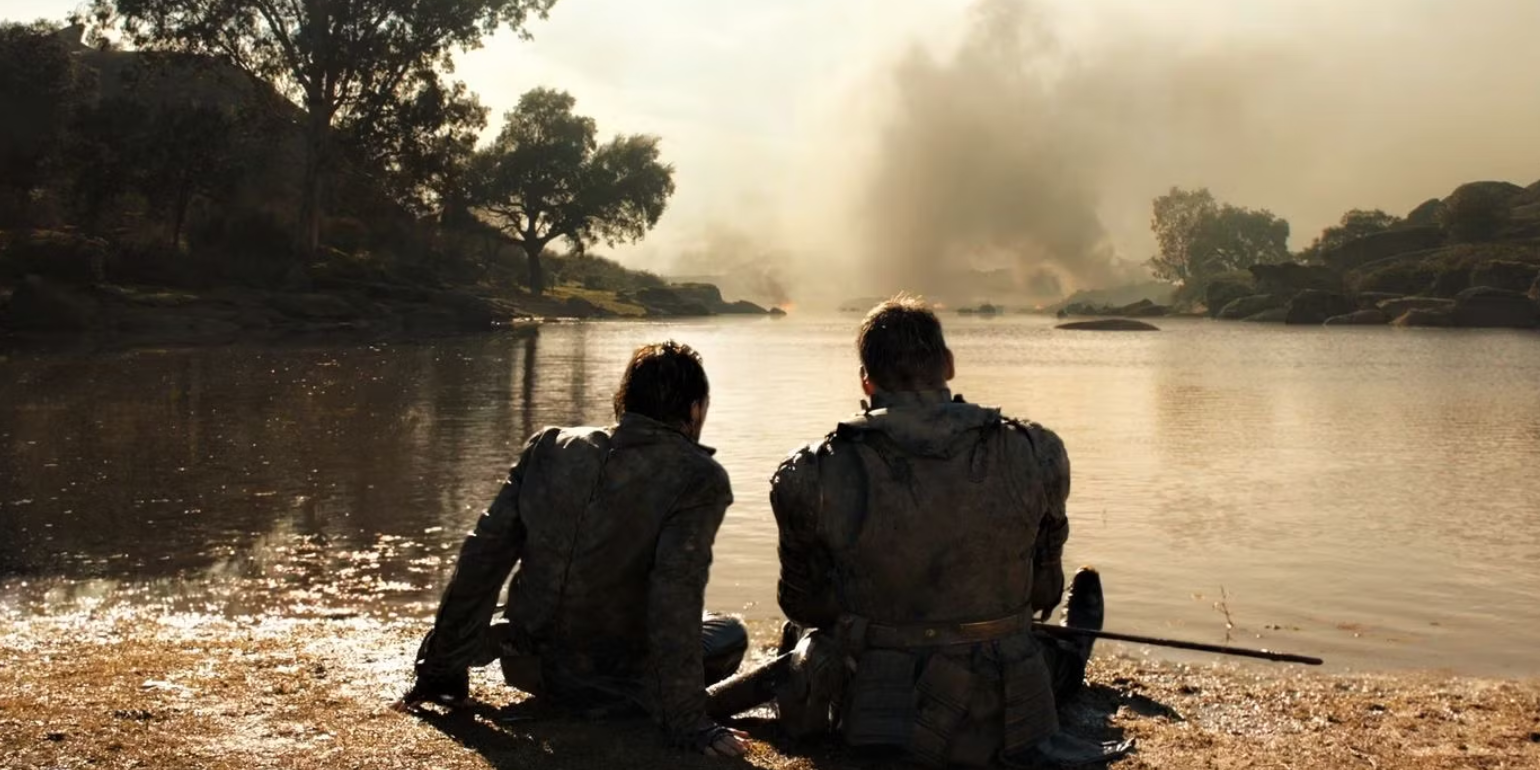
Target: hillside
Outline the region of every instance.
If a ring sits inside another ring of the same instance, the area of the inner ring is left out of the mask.
[[[0,189],[0,334],[102,334],[216,340],[239,334],[343,329],[385,333],[480,329],[528,318],[766,313],[762,307],[725,301],[714,288],[677,285],[597,256],[548,253],[551,291],[540,297],[520,288],[527,257],[493,227],[474,219],[418,209],[393,186],[389,174],[348,152],[340,152],[328,183],[329,215],[321,221],[320,248],[312,254],[297,248],[294,202],[299,196],[305,113],[264,84],[213,58],[94,49],[81,43],[82,29],[5,26],[0,58],[17,65],[0,84],[0,114],[17,117],[0,138]]]

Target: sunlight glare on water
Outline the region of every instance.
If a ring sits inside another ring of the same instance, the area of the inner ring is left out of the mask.
[[[857,316],[794,317],[778,321],[763,318],[549,325],[534,333],[381,343],[321,343],[91,354],[15,353],[0,367],[0,610],[21,615],[85,603],[129,603],[228,613],[365,613],[428,618],[462,536],[492,496],[526,435],[543,426],[608,423],[610,396],[632,347],[670,336],[700,348],[714,388],[705,436],[732,477],[736,498],[718,539],[708,603],[755,618],[775,618],[776,534],[767,499],[769,477],[790,450],[824,436],[860,399],[853,339]],[[1431,667],[1473,672],[1535,674],[1540,630],[1540,379],[1540,337],[1529,333],[1267,327],[1171,319],[1155,334],[1064,333],[1042,317],[964,318],[944,317],[958,364],[955,392],[1049,426],[1064,438],[1074,467],[1068,564],[1095,563],[1106,575],[1110,629],[1318,654],[1352,668]]]

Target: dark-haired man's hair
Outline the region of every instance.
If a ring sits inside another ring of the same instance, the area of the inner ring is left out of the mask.
[[[692,404],[706,399],[709,393],[709,383],[699,354],[687,345],[670,340],[641,346],[635,350],[626,368],[613,399],[613,406],[616,419],[629,412],[643,415],[666,424],[680,426],[690,424]]]
[[[945,387],[948,362],[948,353],[939,319],[928,304],[914,296],[901,294],[877,305],[863,319],[857,338],[859,356],[868,378],[880,389],[890,391],[930,390]]]

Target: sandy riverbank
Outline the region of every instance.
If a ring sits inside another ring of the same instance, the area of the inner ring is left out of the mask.
[[[361,618],[224,620],[198,616],[155,616],[128,611],[11,621],[0,639],[0,765],[9,768],[121,767],[192,768],[457,768],[718,767],[722,764],[662,749],[651,726],[636,722],[595,724],[548,717],[527,720],[528,710],[485,707],[453,716],[409,717],[390,712],[388,703],[406,684],[408,661],[422,624]],[[1290,667],[1189,666],[1109,655],[1093,661],[1090,690],[1067,709],[1066,720],[1079,734],[1137,737],[1141,749],[1117,768],[1540,768],[1540,682],[1450,678],[1424,674],[1330,676]],[[748,764],[768,768],[872,768],[832,746],[792,746],[777,736],[772,722],[750,719],[744,725],[756,739]],[[501,707],[516,697],[485,672],[476,678],[475,695]],[[770,627],[755,628],[756,641],[769,643]]]

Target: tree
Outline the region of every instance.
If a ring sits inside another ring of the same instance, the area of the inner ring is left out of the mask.
[[[1301,251],[1300,256],[1302,261],[1315,261],[1324,253],[1339,248],[1347,243],[1364,236],[1386,231],[1399,224],[1402,220],[1380,209],[1370,210],[1352,209],[1342,215],[1339,224],[1325,228],[1312,244]]]
[[[540,257],[548,243],[563,237],[578,254],[596,240],[613,244],[638,240],[657,223],[674,189],[672,166],[659,162],[658,137],[638,135],[618,136],[604,145],[597,145],[594,120],[573,114],[574,98],[565,92],[541,88],[523,94],[516,108],[505,115],[505,125],[494,142],[474,158],[472,204],[495,217],[499,226],[528,255],[529,287],[537,295],[545,289]]]
[[[41,22],[28,25],[0,23],[0,110],[5,116],[0,122],[0,185],[12,188],[18,199],[23,220],[28,217],[27,205],[32,195],[48,178],[50,166],[58,160],[66,138],[68,125],[86,87],[64,43],[50,25]]]
[[[1288,222],[1265,210],[1254,210],[1218,203],[1206,188],[1189,191],[1174,187],[1153,202],[1152,229],[1156,238],[1159,253],[1148,262],[1156,277],[1189,285],[1216,274],[1243,269],[1255,264],[1287,260]]]
[[[378,119],[368,124],[355,123],[346,127],[341,141],[362,167],[379,171],[378,182],[395,202],[420,216],[436,211],[442,215],[463,202],[468,166],[481,130],[486,126],[487,109],[459,82],[446,85],[439,77],[432,77],[416,82],[408,96],[385,107]]]
[[[141,48],[217,56],[267,84],[303,108],[304,166],[299,209],[301,248],[309,254],[317,248],[323,205],[323,183],[332,159],[332,131],[348,125],[364,133],[386,119],[390,110],[411,97],[420,84],[452,69],[452,52],[478,47],[482,37],[505,25],[525,36],[525,24],[533,13],[543,19],[555,0],[94,0],[93,11],[99,27],[120,25],[130,41]]]

